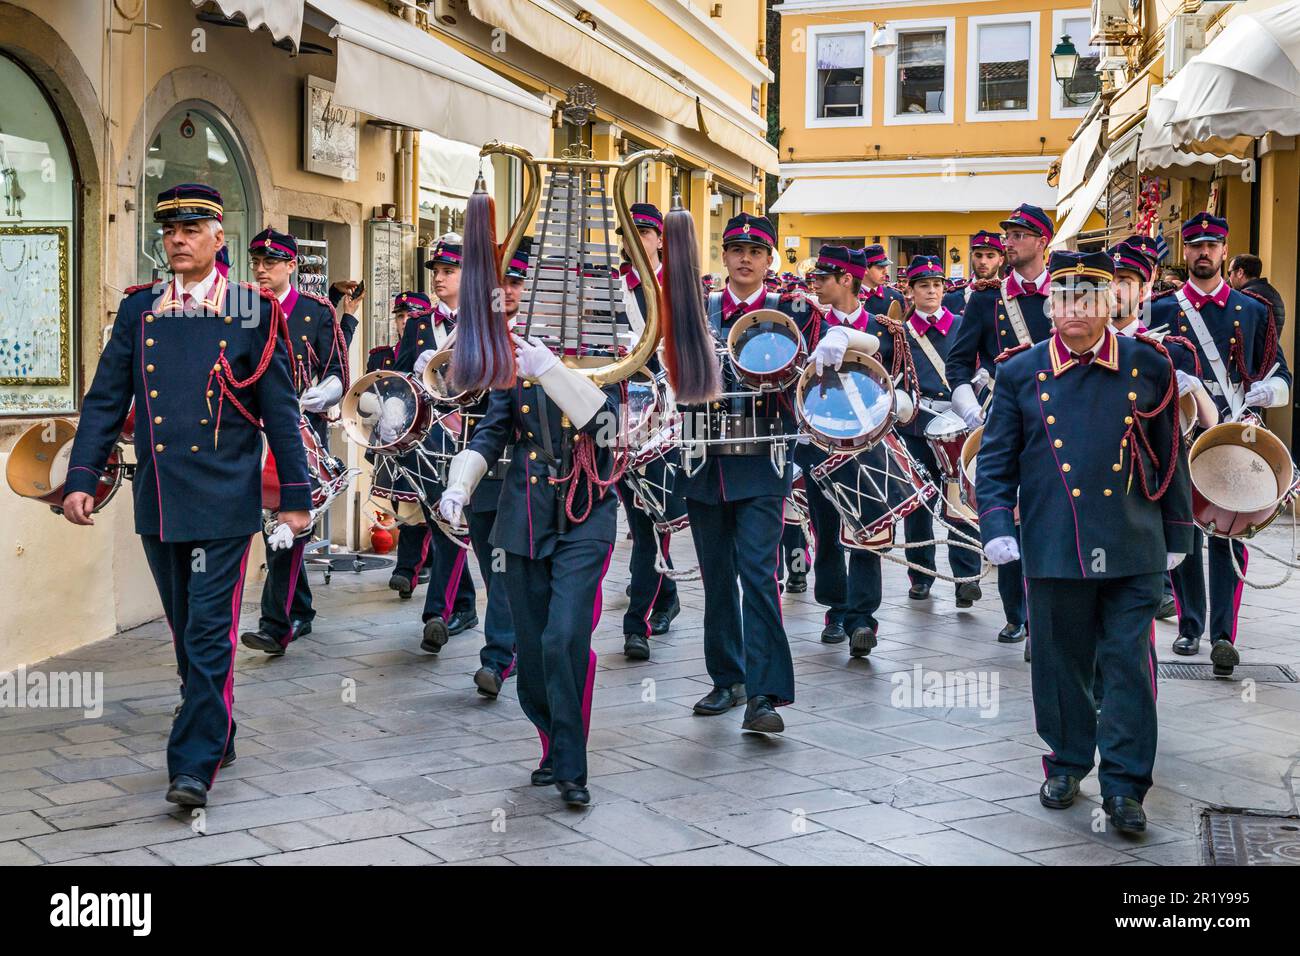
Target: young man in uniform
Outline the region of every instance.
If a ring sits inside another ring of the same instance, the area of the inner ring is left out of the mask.
[[[942,306],[957,316],[963,315],[973,292],[984,285],[999,280],[1005,256],[1005,251],[1000,234],[981,229],[970,239],[971,278],[943,296]]]
[[[326,450],[329,438],[325,413],[340,401],[348,383],[347,348],[333,309],[327,300],[299,291],[290,283],[298,262],[296,237],[268,228],[254,237],[249,247],[250,267],[258,286],[273,293],[286,319],[292,356],[292,370],[301,408]],[[261,614],[257,630],[241,634],[241,643],[274,657],[282,656],[291,642],[311,632],[315,613],[303,555],[309,536],[296,538],[291,548],[266,551],[266,575],[261,602]]]
[[[214,267],[223,240],[221,196],[204,184],[180,184],[158,194],[154,214],[174,278],[163,286],[138,286],[127,290],[85,400],[69,463],[62,513],[74,525],[93,525],[94,493],[133,402],[138,410],[135,434],[135,522],[173,637],[183,697],[167,745],[168,801],[186,806],[204,806],[219,769],[234,760],[233,684],[240,604],[252,534],[262,529],[261,485],[263,434],[275,460],[281,495],[276,544],[310,529],[310,488],[289,357],[283,343],[284,318],[272,293],[229,280]]]
[[[1228,232],[1228,220],[1204,212],[1189,219],[1182,227],[1184,254],[1191,276],[1179,289],[1154,297],[1150,308],[1153,327],[1167,326],[1171,333],[1188,338],[1197,352],[1206,389],[1214,396],[1221,415],[1238,417],[1248,409],[1286,406],[1290,399],[1291,375],[1278,340],[1276,323],[1268,303],[1256,295],[1231,288],[1222,277]],[[1202,550],[1208,550],[1211,658],[1216,676],[1229,676],[1241,659],[1236,645],[1238,612],[1243,584],[1234,567],[1233,555],[1244,574],[1247,570],[1248,552],[1243,542],[1212,536],[1206,549],[1203,535],[1197,530],[1189,559],[1171,576],[1180,616],[1180,634],[1172,649],[1179,655],[1197,655],[1206,624],[1206,579],[1202,564]]]
[[[906,307],[905,297],[889,283],[889,271],[890,261],[882,244],[871,244],[860,250],[866,263],[866,269],[859,292],[859,298],[863,306],[869,314],[878,315],[888,314],[891,303],[898,302],[900,310]]]

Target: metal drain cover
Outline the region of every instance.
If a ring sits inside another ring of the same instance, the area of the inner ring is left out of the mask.
[[[1277,664],[1242,664],[1235,667],[1230,678],[1218,678],[1213,673],[1213,665],[1209,663],[1190,663],[1162,662],[1157,665],[1157,677],[1169,680],[1217,680],[1221,679],[1240,680],[1250,679],[1259,682],[1298,682],[1297,673],[1288,666]]]
[[[1271,815],[1248,810],[1232,809],[1202,811],[1203,864],[1218,866],[1300,866],[1300,817]]]

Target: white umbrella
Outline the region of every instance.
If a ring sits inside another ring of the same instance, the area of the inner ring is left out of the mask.
[[[1257,13],[1240,15],[1175,76],[1183,86],[1170,122],[1174,146],[1190,152],[1235,153],[1240,156],[1249,140],[1271,132],[1287,136],[1300,135],[1300,2],[1289,2]]]

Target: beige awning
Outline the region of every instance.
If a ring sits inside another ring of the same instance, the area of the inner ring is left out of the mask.
[[[1254,138],[1270,133],[1285,136],[1300,135],[1300,3],[1289,2],[1255,13],[1243,13],[1176,74],[1175,80],[1181,82],[1181,92],[1170,120],[1172,141],[1177,148],[1193,152],[1246,156]]]
[[[775,175],[779,174],[779,158],[776,149],[764,139],[743,129],[737,124],[706,106],[700,106],[707,136],[720,147],[754,165],[761,171]]]
[[[676,124],[693,129],[698,128],[695,96],[682,86],[655,75],[601,41],[592,29],[571,17],[563,18],[528,0],[469,0],[469,10],[474,17],[501,30],[521,43]]]
[[[1004,212],[1025,201],[1049,210],[1055,208],[1055,193],[1040,173],[982,173],[950,176],[847,177],[794,180],[770,208],[770,212],[811,214],[834,213],[938,212]]]
[[[1175,148],[1169,123],[1183,89],[1183,74],[1180,70],[1168,84],[1158,90],[1151,98],[1147,115],[1141,127],[1137,156],[1139,173],[1183,180],[1213,180],[1216,176],[1216,165],[1221,162],[1230,163],[1239,174],[1244,162],[1221,154],[1199,154],[1186,152]]]
[[[542,100],[421,29],[362,0],[309,0],[310,6],[330,19],[329,35],[337,40],[337,67],[334,96],[335,103],[396,124],[428,130],[461,142],[481,144],[497,139],[522,145],[537,155],[547,155],[551,146],[551,110]]]
[[[1088,167],[1095,155],[1100,142],[1104,116],[1098,111],[1094,111],[1094,115],[1075,138],[1062,157],[1057,188],[1057,209],[1060,214],[1066,212],[1072,204],[1072,196],[1084,183]]]
[[[290,40],[296,51],[300,42],[304,8],[304,0],[213,0],[217,8],[228,18],[242,16],[247,23],[249,30],[254,32],[263,27],[269,31],[275,41]],[[209,0],[190,0],[194,8],[201,8]]]

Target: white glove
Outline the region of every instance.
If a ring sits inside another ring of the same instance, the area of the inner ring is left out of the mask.
[[[1018,543],[1013,536],[1000,536],[989,541],[984,548],[984,554],[993,565],[1003,565],[1017,560],[1021,557]]]
[[[449,488],[441,496],[439,502],[439,511],[442,517],[446,520],[455,528],[461,527],[464,506],[468,499],[467,493],[461,489]]]
[[[295,537],[292,530],[288,524],[279,523],[267,537],[267,546],[270,551],[277,551],[292,547]]]
[[[1245,402],[1246,406],[1267,407],[1275,407],[1286,404],[1289,397],[1289,389],[1285,380],[1275,377],[1270,377],[1254,384],[1246,394]]]
[[[896,418],[898,422],[905,425],[909,423],[915,418],[916,410],[910,394],[903,390],[894,390]]]
[[[977,370],[975,375],[971,380],[973,388],[977,390],[987,387],[991,379],[990,373],[986,367],[982,367]]]
[[[516,335],[512,335],[516,345],[515,357],[518,373],[526,379],[536,380],[560,362],[559,358],[543,343],[534,338],[526,338]]]
[[[380,416],[378,427],[380,441],[385,444],[393,442],[398,436],[399,430],[406,420],[406,403],[399,397],[393,396],[385,399]]]
[[[958,414],[969,428],[974,428],[983,424],[983,413],[972,386],[964,383],[954,389],[952,397],[952,410]]]
[[[1194,390],[1199,383],[1195,377],[1181,370],[1175,370],[1178,384],[1178,392],[1180,397],[1185,395]]]
[[[316,385],[306,390],[300,398],[300,405],[304,411],[316,413],[322,412],[335,404],[341,399],[343,391],[341,381],[335,376],[331,375]]]
[[[422,376],[423,372],[436,353],[432,348],[421,352],[417,357],[414,363],[413,371],[416,376]]]
[[[1177,567],[1185,558],[1187,554],[1181,553],[1167,553],[1166,558],[1166,570],[1171,571]]]
[[[849,345],[849,337],[846,331],[839,327],[833,327],[820,339],[810,358],[814,365],[818,375],[822,374],[826,365],[837,370],[840,366]]]

